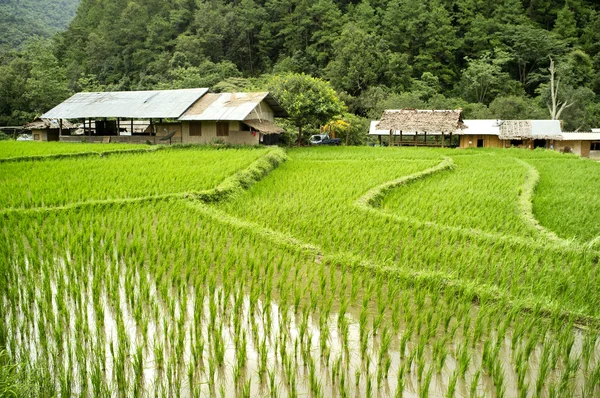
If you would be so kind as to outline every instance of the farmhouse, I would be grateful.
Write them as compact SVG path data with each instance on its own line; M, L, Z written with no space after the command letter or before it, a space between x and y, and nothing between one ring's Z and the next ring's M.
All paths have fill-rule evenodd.
M388 145L392 146L396 145L427 146L451 146L453 141L453 135L464 128L464 123L462 119L462 110L429 110L404 109L400 110L388 110L384 111L381 120L372 122L369 134L377 136L380 144L382 143L382 137L388 136Z
M596 156L600 150L600 131L584 132L562 132L560 120L504 120L488 119L476 120L462 119L462 110L426 110L405 109L401 110L385 110L380 121L371 121L369 135L377 136L381 145L383 137L388 137L387 142L392 145L429 146L472 148L482 147L493 148L523 147L532 149L545 148L565 152L572 152L584 157Z
M583 157L588 157L600 148L600 132L562 132L560 122L556 120L465 120L465 129L461 131L460 148L483 147L503 148L512 147L519 147L532 149L539 148L544 148L564 152L571 152Z
M480 147L503 148L512 147L537 148L539 147L550 148L550 141L561 139L561 132L560 121L556 120L495 120L465 120L466 128L461 132L460 147L463 148Z
M217 140L227 143L256 145L260 143L267 144L274 144L278 142L278 134L285 131L274 123L274 118L287 117L287 113L268 92L210 94L206 88L192 89L119 92L106 92L78 93L44 114L41 118L59 120L52 133L39 133L37 140L83 141L92 142L150 142L207 143ZM67 120L79 120L84 122L76 133L65 127Z

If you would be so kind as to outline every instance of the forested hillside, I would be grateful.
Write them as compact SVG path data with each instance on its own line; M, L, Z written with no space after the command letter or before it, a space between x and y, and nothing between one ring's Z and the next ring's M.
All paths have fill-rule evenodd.
M50 37L59 31L66 29L73 17L80 0L2 0L0 4L0 46L12 48L18 47L34 36Z
M90 90L125 90L208 86L217 91L259 86L269 79L264 74L306 73L329 81L352 113L366 117L378 117L384 108L452 108L462 106L468 118L550 118L549 66L551 58L556 65L555 81L560 80L557 108L566 102L564 109L557 117L564 120L566 129L600 127L600 9L596 2L581 0L500 0L495 2L470 0L235 0L82 0L72 23L50 43L37 41L20 52L0 55L0 91L9 94L0 99L0 122L16 122L46 109L73 91Z

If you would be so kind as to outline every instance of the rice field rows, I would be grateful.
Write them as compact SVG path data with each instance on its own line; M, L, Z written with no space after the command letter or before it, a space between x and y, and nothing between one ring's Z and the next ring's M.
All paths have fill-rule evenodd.
M31 161L13 162L2 165L3 172L0 176L0 183L4 188L0 194L0 207L5 208L25 208L57 206L94 200L121 199L186 192L195 192L211 188L236 171L244 168L266 153L266 149L242 149L220 150L200 148L155 151L151 153L121 154L113 155L109 158L91 156L83 158L67 159L50 163L46 161Z
M55 157L82 154L95 154L115 152L121 151L125 152L138 151L146 151L151 149L148 145L134 144L121 144L117 143L105 144L95 144L56 142L38 142L34 141L28 142L7 141L0 141L0 161L15 160L20 160L24 158L32 158Z
M277 149L222 150L189 148L173 151L94 158L43 160L30 184L14 185L13 200L3 199L4 207L23 207L1 213L0 236L0 345L17 368L27 396L360 396L471 397L596 396L600 394L599 285L593 218L589 218L588 236L566 241L570 231L557 211L538 218L539 207L550 206L562 199L552 197L552 187L561 177L546 178L545 172L567 173L560 164L580 161L560 156L552 166L547 153L495 152L376 148L317 148L290 150L284 163ZM128 171L133 180L114 185L76 183L66 196L61 190L58 169L83 174L81 167ZM533 216L544 231L528 220L522 198L532 175L528 164L539 170L539 182L533 196ZM150 176L135 173L135 165L154 163L165 183L149 184ZM55 190L37 191L28 202L16 200L44 180L41 176L54 183ZM178 163L190 174L181 184L168 180L170 165ZM598 173L598 169L584 161L573 173ZM594 189L582 186L582 197L598 207L599 198L585 196ZM136 195L157 196L156 200L131 202ZM569 211L581 211L578 197L574 197ZM64 207L72 201L86 202L86 206ZM478 216L461 218L466 211ZM549 240L548 230L559 237Z

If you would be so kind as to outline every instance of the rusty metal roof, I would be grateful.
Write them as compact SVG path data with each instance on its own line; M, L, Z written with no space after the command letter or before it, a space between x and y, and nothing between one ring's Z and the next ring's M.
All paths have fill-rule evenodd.
M273 112L275 117L288 117L287 113L268 92L259 92L245 93L223 93L217 94L209 93L204 96L186 111L184 115L180 117L180 120L196 121L204 120L242 121L246 119L264 119L258 106L263 100L267 103Z
M77 93L40 117L42 118L55 119L61 118L68 119L109 117L113 118L117 117L126 118L178 118L200 98L208 92L208 88L197 88L193 89L169 90L114 92L89 92Z
M244 123L253 128L265 134L276 134L284 132L285 130L274 123L267 120L249 119L245 119Z

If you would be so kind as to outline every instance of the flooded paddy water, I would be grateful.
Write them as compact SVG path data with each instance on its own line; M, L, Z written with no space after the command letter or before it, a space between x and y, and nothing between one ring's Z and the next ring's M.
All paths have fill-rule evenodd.
M93 258L76 266L69 255L39 264L36 272L28 257L24 257L12 292L18 300L3 297L10 354L33 369L46 369L60 396L76 395L143 396L375 396L440 397L451 396L589 396L586 392L594 392L600 370L600 346L596 335L568 326L558 330L550 321L516 314L503 314L499 309L441 295L424 288L396 289L392 283L371 281L357 270L346 273L335 267L309 268L310 262L286 271L274 265L264 270L208 269L202 282L168 287L142 268L129 265L121 258L104 259L102 266Z

